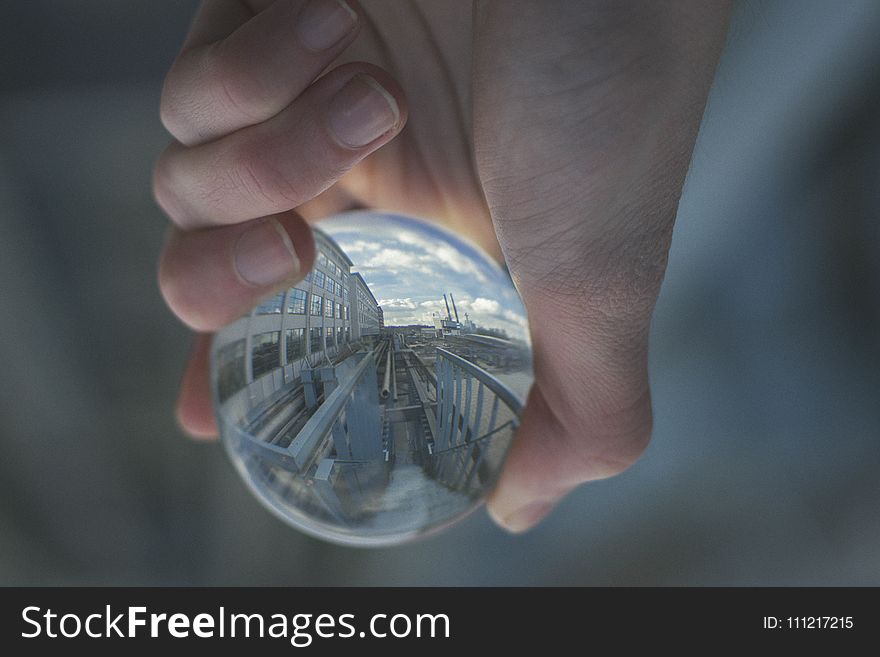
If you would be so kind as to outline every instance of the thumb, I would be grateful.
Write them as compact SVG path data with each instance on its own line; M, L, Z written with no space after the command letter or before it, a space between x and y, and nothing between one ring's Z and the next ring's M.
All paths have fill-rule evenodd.
M648 327L665 269L677 206L713 73L724 40L729 4L691 1L674 3L550 2L481 0L475 7L473 102L475 158L499 241L531 319L534 351L535 383L517 435L488 508L499 524L515 532L531 527L577 484L617 474L635 461L647 445L652 428L647 370ZM520 57L513 57L509 44L529 44Z
M552 336L535 335L535 384L531 390L519 430L510 449L500 480L488 501L488 511L497 524L512 532L524 532L544 518L563 497L580 484L618 474L635 462L647 446L651 436L652 416L646 363L647 345L647 324L641 334L609 342L601 338L588 338L573 350L560 349L559 345L572 343L556 341L552 350L542 348Z

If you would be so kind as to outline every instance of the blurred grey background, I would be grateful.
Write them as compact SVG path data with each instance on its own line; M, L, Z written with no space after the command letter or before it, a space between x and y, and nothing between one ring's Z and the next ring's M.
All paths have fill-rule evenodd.
M505 535L481 511L453 530L415 545L372 552L336 547L303 536L269 515L246 490L218 444L196 444L181 437L171 413L190 337L161 302L153 272L166 221L150 199L151 164L167 140L156 114L161 81L185 32L196 0L34 0L5 4L0 25L0 464L0 584L537 585L880 584L880 78L880 4L876 0L747 2L739 5L708 107L678 219L670 266L654 323L652 365L657 427L652 445L639 463L620 477L581 488L537 530L520 538Z

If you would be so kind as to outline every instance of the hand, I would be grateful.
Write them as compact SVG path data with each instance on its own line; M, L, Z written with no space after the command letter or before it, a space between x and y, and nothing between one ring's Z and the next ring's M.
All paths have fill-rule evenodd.
M646 363L648 328L664 270L677 204L726 24L728 3L658 3L493 1L389 3L340 4L337 0L206 0L165 83L162 120L177 140L160 158L155 175L155 197L175 223L160 263L160 286L172 310L201 335L183 380L177 417L194 436L216 434L207 380L207 334L236 318L273 290L284 289L310 269L315 252L307 222L349 207L376 206L434 219L476 241L498 258L503 253L530 315L536 375L521 426L488 510L503 527L520 532L540 520L563 495L582 482L616 474L635 461L647 445L652 425Z

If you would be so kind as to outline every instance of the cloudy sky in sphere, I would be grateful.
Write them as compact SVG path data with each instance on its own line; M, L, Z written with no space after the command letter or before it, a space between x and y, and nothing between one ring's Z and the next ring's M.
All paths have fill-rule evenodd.
M525 314L521 301L507 274L476 247L432 225L399 216L364 212L358 212L321 222L318 227L336 241L353 262L352 272L359 272L367 283L383 310L386 325L433 324L432 312L445 316L444 294L453 294L460 321L465 322L465 312L478 326L505 330L511 339L526 339L527 332Z

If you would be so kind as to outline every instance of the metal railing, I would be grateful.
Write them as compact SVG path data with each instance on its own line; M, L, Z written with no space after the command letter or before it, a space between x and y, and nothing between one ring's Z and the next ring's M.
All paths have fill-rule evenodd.
M272 444L244 430L233 428L239 439L239 445L242 450L257 453L270 462L289 471L303 473L320 455L315 452L327 437L331 435L338 457L344 459L367 460L380 459L382 454L381 427L376 385L376 368L372 350L365 353L346 379L340 385L336 380L332 370L318 380L324 385L324 398L287 447Z
M237 439L234 450L246 453L245 462L257 484L283 509L283 499L303 509L348 525L377 507L378 497L387 485L395 461L394 444L379 400L380 388L389 386L377 384L377 364L395 360L381 343L372 350L359 353L349 366L311 370L306 386L313 385L313 395L324 398L304 422L289 445L274 444L238 427L231 427ZM414 355L404 358L404 363L413 362L415 370L424 374L422 427L430 440L421 444L419 462L426 476L450 490L474 497L491 485L512 436L519 425L523 402L512 390L490 372L445 349L437 348L433 369Z
M436 480L459 492L471 492L486 485L493 468L484 467L486 458L491 454L493 442L501 438L509 439L519 425L523 402L512 390L487 371L459 356L441 348L437 348L435 365L436 385L436 409L434 443L431 458L431 474ZM506 449L506 443L496 452L499 460Z
M287 449L301 467L313 460L315 447L327 436L331 434L338 458L361 460L376 460L381 454L381 429L376 382L376 368L373 351L364 354L347 379L340 384L333 380L334 389L328 394L326 378L324 382L324 401L315 411Z
M239 427L230 426L238 441L233 450L241 452L255 484L266 492L277 508L283 511L284 505L277 501L295 499L298 507L332 517L343 524L351 521L373 505L367 503L387 482L390 464L384 459L382 427L376 380L376 354L372 350L362 353L359 361L340 383L332 367L314 371L315 381L323 384L323 402L318 406L287 447L268 442ZM334 450L336 458L327 458Z

